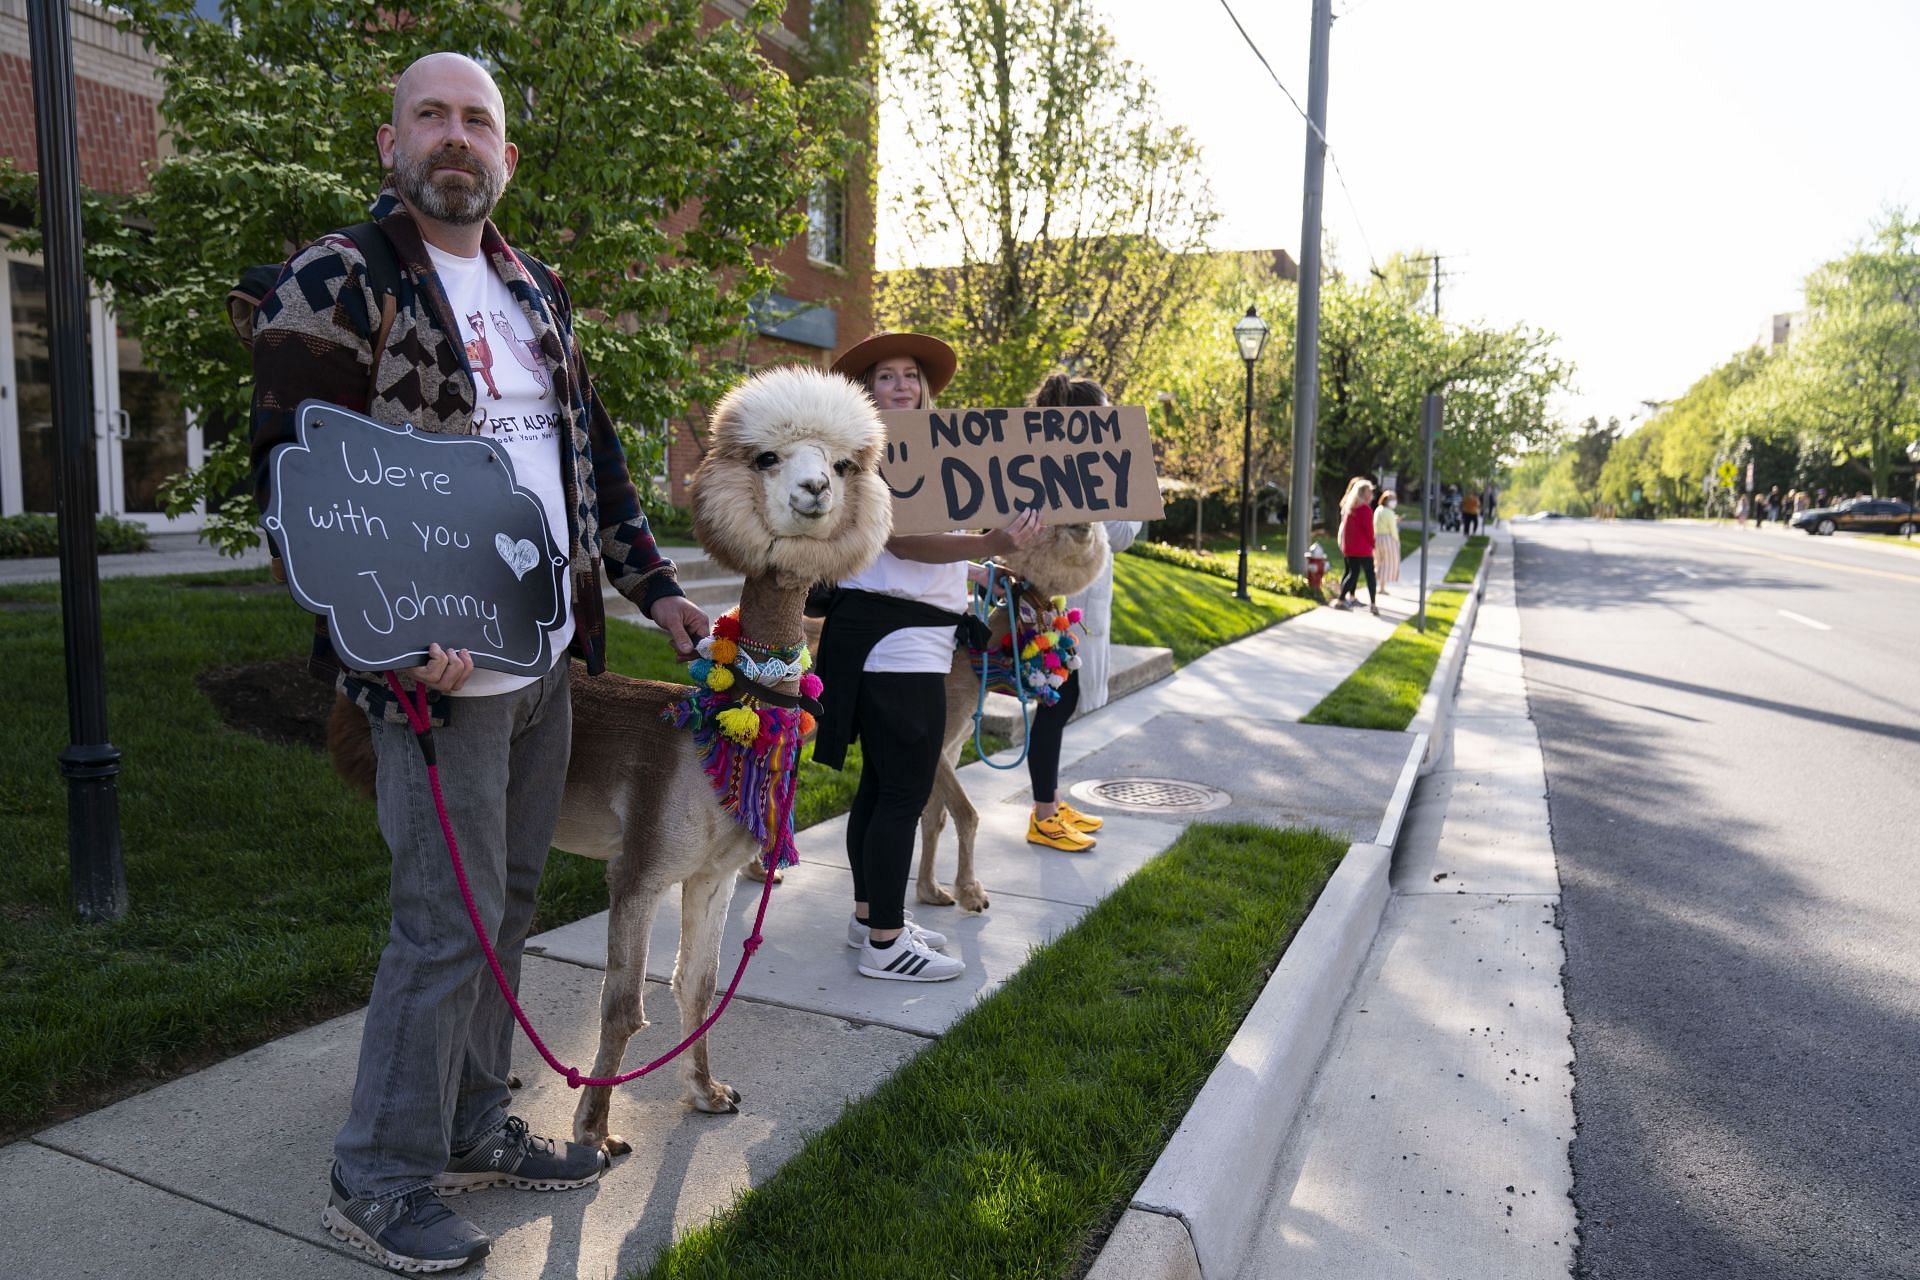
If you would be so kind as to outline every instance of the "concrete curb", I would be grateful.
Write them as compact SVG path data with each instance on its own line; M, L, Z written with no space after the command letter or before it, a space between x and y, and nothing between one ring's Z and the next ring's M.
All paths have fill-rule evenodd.
M1304 1101L1341 1009L1369 953L1391 894L1388 880L1393 850L1416 780L1433 768L1496 546L1491 541L1409 732L1416 737L1374 843L1352 845L1186 1116L1137 1193L1088 1273L1088 1280L1232 1280L1239 1272L1270 1188L1271 1173Z
M1450 718L1453 696L1465 658L1480 600L1484 595L1489 569L1498 545L1489 534L1489 543L1473 582L1466 590L1467 598L1444 646L1432 680L1407 732L1427 735L1418 772L1424 776L1432 771Z
M1371 946L1389 896L1390 845L1353 844L1296 935L1277 968L1090 1271L1089 1280L1228 1280L1236 1274L1268 1192L1271 1172L1310 1084L1334 1023Z

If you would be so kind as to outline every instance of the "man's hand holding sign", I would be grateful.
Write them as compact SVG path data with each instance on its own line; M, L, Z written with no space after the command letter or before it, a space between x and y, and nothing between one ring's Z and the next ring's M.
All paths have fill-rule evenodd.
M1134 406L897 410L881 414L890 437L881 473L894 499L895 537L960 529L1005 527L1019 511L1045 511L1049 523L1157 519L1163 514L1144 409Z

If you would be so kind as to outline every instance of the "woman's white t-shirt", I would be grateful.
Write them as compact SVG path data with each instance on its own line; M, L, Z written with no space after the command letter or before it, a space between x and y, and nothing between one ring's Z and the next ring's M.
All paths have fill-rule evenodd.
M475 434L492 437L508 454L516 483L539 497L556 548L568 548L569 538L559 432L566 430L546 367L535 352L529 322L519 304L483 254L468 258L453 256L428 243L426 247L446 294L475 379ZM534 683L537 677L476 668L456 696L486 696L514 691ZM561 626L550 634L554 666L564 660L576 625L569 607Z
M958 614L967 606L967 562L932 564L904 560L884 550L869 567L843 581L840 586L918 601ZM954 626L918 626L899 629L887 635L869 652L862 670L879 673L946 673L952 669L956 638Z

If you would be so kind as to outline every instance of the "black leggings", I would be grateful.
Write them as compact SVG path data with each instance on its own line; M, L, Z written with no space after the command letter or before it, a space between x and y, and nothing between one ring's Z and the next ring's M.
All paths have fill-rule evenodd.
M1033 714L1029 734L1027 762L1033 797L1036 803L1047 803L1057 799L1059 762L1064 731L1079 702L1080 678L1077 673L1061 687L1059 700L1051 706L1042 706Z
M860 780L850 811L847 846L856 902L867 902L869 927L885 931L903 927L905 899L919 820L930 796L945 732L945 674L935 673L867 673L860 675L855 723L862 756Z
M1357 600L1357 583L1360 573L1364 571L1371 604L1377 602L1377 587L1374 560L1370 554L1363 556L1350 556L1346 558L1340 593L1340 599L1351 595Z

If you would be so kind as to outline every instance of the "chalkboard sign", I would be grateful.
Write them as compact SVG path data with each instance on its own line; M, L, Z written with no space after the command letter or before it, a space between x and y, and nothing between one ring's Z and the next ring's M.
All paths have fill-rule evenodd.
M1035 506L1046 513L1049 523L1159 519L1163 514L1146 414L1139 406L1080 406L896 411L881 413L889 442L879 471L893 498L893 534L904 535L1005 526L1019 511Z
M279 549L293 596L304 608L328 618L331 645L354 670L380 671L421 665L430 645L469 650L476 666L515 674L542 675L553 665L549 632L564 620L567 559L554 545L546 515L534 493L517 486L506 451L487 437L422 434L410 426L389 426L324 402L308 400L297 409L297 441L277 447L272 456L271 502L262 523Z

